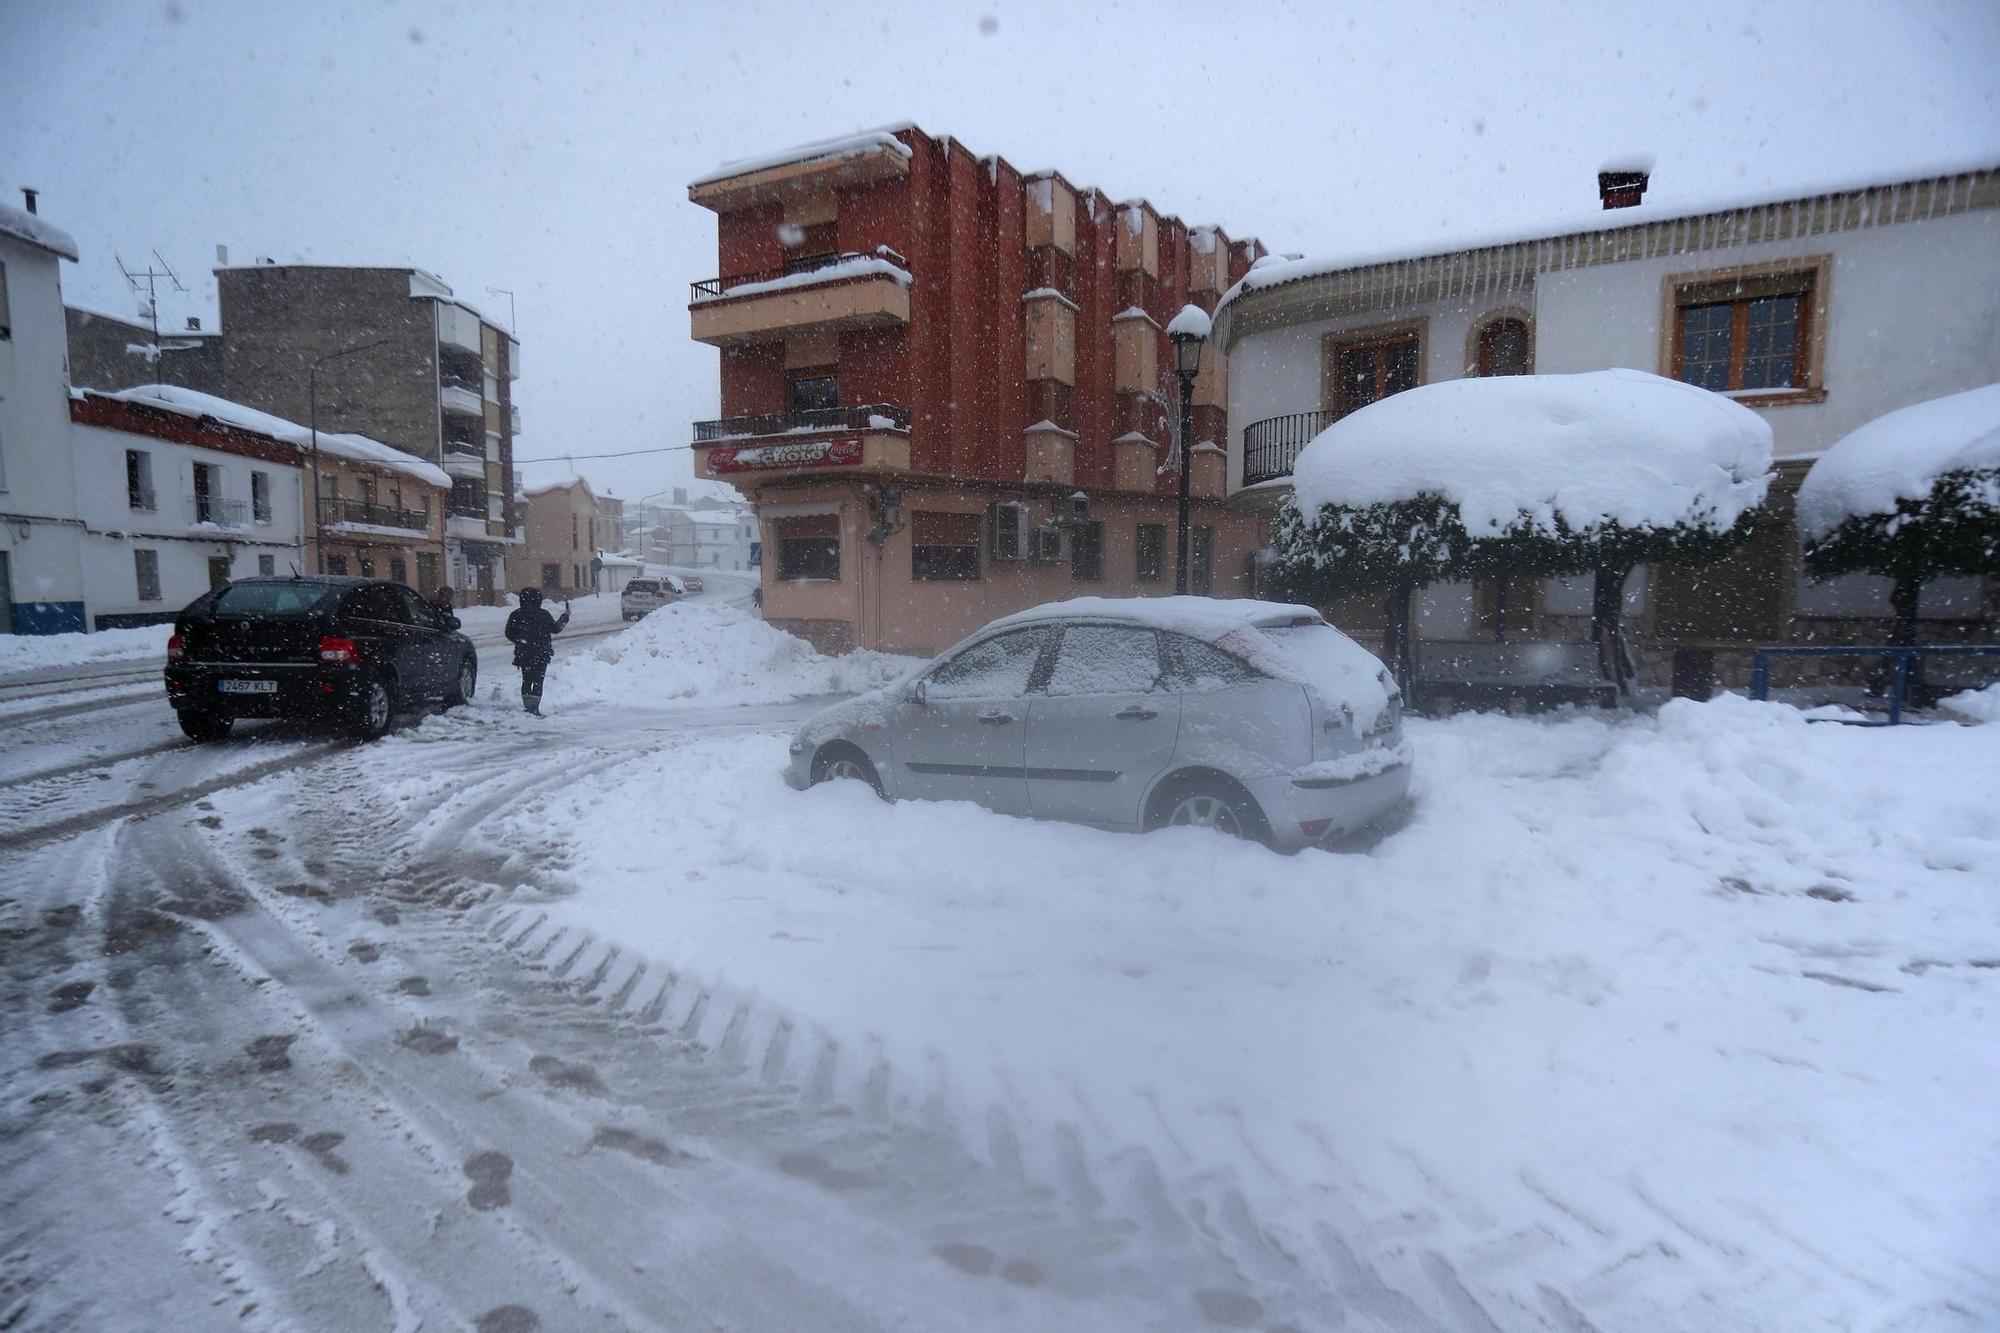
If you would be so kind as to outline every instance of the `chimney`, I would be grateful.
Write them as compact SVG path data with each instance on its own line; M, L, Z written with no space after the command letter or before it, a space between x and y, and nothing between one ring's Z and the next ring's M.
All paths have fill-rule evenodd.
M201 331L201 322L199 317L187 316L187 332L197 332Z
M1641 201L1648 184L1649 172L1642 170L1607 170L1598 172L1598 186L1603 208L1607 210L1637 206Z
M22 192L27 213L34 216L38 211L37 203L39 191L33 188L23 187Z

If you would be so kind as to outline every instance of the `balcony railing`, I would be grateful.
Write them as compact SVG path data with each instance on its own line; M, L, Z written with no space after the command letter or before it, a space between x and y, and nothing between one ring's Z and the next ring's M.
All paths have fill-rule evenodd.
M1269 418L1249 424L1244 430L1244 469L1243 484L1247 486L1292 475L1299 451L1333 421L1334 414L1327 411L1308 411Z
M428 512L409 510L352 499L336 498L323 498L320 504L320 515L322 524L347 523L422 532L429 528Z
M776 268L718 277L691 284L691 304L715 299L730 294L736 289L755 284L767 283L818 271L851 261L880 260L907 271L907 260L900 254L885 247L880 252L867 254L851 252L800 257Z
M734 417L694 423L694 439L697 444L752 437L799 433L890 429L908 430L909 420L907 408L875 404L851 407L812 409Z
M226 528L241 528L248 522L249 507L247 500L197 495L188 498L190 521L194 523L204 523Z

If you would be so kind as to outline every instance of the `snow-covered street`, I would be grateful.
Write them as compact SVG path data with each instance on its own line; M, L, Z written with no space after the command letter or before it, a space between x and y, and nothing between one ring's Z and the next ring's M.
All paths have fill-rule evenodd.
M852 782L796 794L781 781L787 737L824 695L895 676L899 659L823 659L723 604L727 594L564 645L540 722L511 706L504 655L485 653L479 702L363 747L289 732L183 748L157 696L41 716L11 729L5 751L5 977L20 1027L6 1047L4 1317L16 1327L528 1327L1674 1329L1726 1327L1981 1328L2000 1314L1993 1004L2000 977L2000 734L1987 725L1854 729L1731 698L1643 714L1411 721L1418 799L1408 823L1369 843L1286 858L1194 828L1138 836L1008 818L962 804L883 803Z

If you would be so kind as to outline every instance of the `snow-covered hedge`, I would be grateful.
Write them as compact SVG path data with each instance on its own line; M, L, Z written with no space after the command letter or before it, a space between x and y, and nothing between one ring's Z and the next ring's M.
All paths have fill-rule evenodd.
M1884 415L1840 439L1814 465L1801 485L1796 506L1808 571L1821 579L1854 572L1879 573L1899 580L1898 615L1913 622L1916 590L1924 578L1953 574L1980 574L2000 568L2000 383L1925 402Z

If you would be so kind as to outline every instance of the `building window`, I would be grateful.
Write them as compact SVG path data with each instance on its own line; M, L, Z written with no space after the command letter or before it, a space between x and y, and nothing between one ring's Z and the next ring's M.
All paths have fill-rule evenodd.
M232 569L232 559L226 555L208 558L207 565L209 588L213 590L223 587L230 581Z
M436 555L419 554L417 558L417 582L418 590L428 596L434 595L438 588L438 567Z
M1072 528L1071 553L1072 575L1073 581L1095 581L1104 578L1103 541L1103 522L1092 522Z
M400 558L392 558L390 562L390 579L399 584L408 584L406 560Z
M981 578L980 557L981 515L965 513L916 512L911 516L912 558L912 579L919 581L972 581Z
M1335 417L1343 416L1390 395L1416 387L1419 382L1419 338L1414 331L1334 343L1331 360L1332 404Z
M257 557L257 568L259 576L268 577L275 575L275 556L268 554L262 554Z
M544 563L541 568L541 586L544 591L551 592L559 590L561 583L561 566L556 563Z
M1713 280L1681 282L1674 287L1673 377L1717 392L1801 391L1811 388L1810 355L1816 275L1815 269Z
M1530 366L1530 338L1527 324L1522 320L1509 317L1490 321L1481 328L1478 335L1476 366L1477 374L1482 377L1506 376L1527 374Z
M779 519L776 524L779 551L778 580L837 580L840 576L840 546L837 515Z
M375 565L373 559L367 556L361 556L359 560L359 573L362 578L375 578Z
M325 557L326 571L329 575L340 576L346 576L348 572L348 565L347 558L343 555L333 555Z
M135 564L135 575L138 601L158 601L163 599L159 573L158 554L156 550L140 549L133 552Z
M1210 594L1212 586L1213 558L1213 528L1204 526L1192 527L1190 538L1190 569L1189 590L1193 595L1206 596Z
M838 408L839 402L837 374L830 368L815 368L791 372L788 378L788 407L791 412L817 411Z
M463 517L482 518L486 516L487 505L483 481L461 478L453 480L448 513Z
M573 551L579 548L580 544L579 527L578 517L573 511L571 515L572 523L572 547Z
M6 267L4 263L0 263L0 340L11 340L11 319L7 285Z
M1141 524L1137 526L1135 578L1141 582L1158 582L1163 576L1164 526L1157 524Z
M131 510L150 512L156 510L156 496L154 488L150 453L142 450L126 450L126 461L128 506Z
M259 470L253 470L251 474L251 495L253 519L258 523L269 524L272 520L269 473Z
M7 489L5 458L4 439L0 439L0 493L5 493Z

